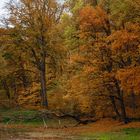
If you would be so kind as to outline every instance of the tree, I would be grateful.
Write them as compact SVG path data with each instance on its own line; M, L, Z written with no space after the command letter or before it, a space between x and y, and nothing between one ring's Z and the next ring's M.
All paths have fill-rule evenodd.
M46 91L46 58L47 58L49 54L49 50L51 50L53 45L51 40L49 36L50 36L51 31L58 22L60 18L61 12L62 14L62 9L58 3L54 0L38 0L32 1L26 0L22 0L18 2L17 3L13 1L14 2L9 3L8 8L10 12L10 16L8 20L10 24L11 27L13 27L13 30L16 36L16 42L18 42L19 47L23 50L31 57L30 59L34 65L39 71L40 75L41 90L42 106L48 106L47 96Z

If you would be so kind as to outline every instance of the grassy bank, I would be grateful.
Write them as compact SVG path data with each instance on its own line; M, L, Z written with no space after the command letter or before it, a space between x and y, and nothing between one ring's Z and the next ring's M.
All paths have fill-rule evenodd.
M25 109L12 110L6 109L8 110L1 109L0 112L1 116L0 114L0 122L6 125L9 124L7 125L14 124L18 124L36 126L34 125L38 126L42 126L47 125L47 127L51 128L55 128L70 127L75 125L76 123L76 121L74 119L70 118L66 119L66 118L63 119L59 118L59 119L53 116L54 117L50 116L42 116L44 115L40 114L40 111L34 110L23 110Z

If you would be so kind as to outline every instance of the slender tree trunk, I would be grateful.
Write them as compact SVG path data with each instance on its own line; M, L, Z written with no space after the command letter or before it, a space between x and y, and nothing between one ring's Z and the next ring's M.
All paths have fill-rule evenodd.
M6 79L2 80L2 84L4 89L6 93L6 95L8 99L9 103L9 108L11 105L10 100L11 98L10 91L6 80L4 80Z
M121 90L121 96L120 100L121 110L122 119L124 123L128 123L126 112L124 101L123 96L123 92Z
M132 107L134 114L136 111L136 106L137 108L136 104L136 100L134 92L132 92L131 95L131 101Z
M4 89L6 93L7 98L10 100L11 97L10 94L9 88L5 79L3 81L2 79L2 84Z
M20 71L23 84L23 85L25 89L28 85L28 78L27 78L24 66L23 62L21 58L22 57L19 57L20 65L21 70Z
M113 96L110 96L111 102L114 110L118 118L121 118L121 116L117 108L115 100Z
M17 89L16 80L14 78L13 83L14 94L14 98L17 99Z
M25 73L24 69L22 69L22 79L24 88L26 88L28 86L28 82L27 77Z
M15 77L13 80L13 84L14 96L14 100L16 104L16 107L18 107L18 99L17 101L18 98L17 85Z

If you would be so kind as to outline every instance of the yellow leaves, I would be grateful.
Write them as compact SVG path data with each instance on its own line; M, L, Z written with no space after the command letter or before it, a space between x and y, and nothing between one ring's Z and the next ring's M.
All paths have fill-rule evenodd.
M89 96L83 96L78 98L79 100L80 108L81 112L86 113L88 113L92 110L90 106L91 106L91 101Z
M96 71L96 68L92 66L88 66L86 64L83 68L84 73L89 74L90 74Z
M84 73L78 73L80 74L73 75L68 79L70 80L67 80L66 84L67 84L65 88L66 92L63 96L63 101L64 101L66 105L65 105L66 107L64 108L69 108L69 110L74 111L76 111L84 113L89 113L91 110L90 105L91 107L91 102L90 97L88 93L89 89L88 84L88 82L86 78L84 78Z
M77 91L77 95L78 94L84 91L87 87L82 81L81 77L79 75L75 75L77 76L74 76L70 79L68 84L70 85L70 89L74 90L72 92L71 93L74 91L74 92ZM81 89L82 89L82 90L81 91Z
M8 46L9 43L11 46L12 42L9 36L10 36L10 32L11 30L9 29L0 28L0 44L1 44L1 47L3 45L5 46L7 45ZM10 43L11 43L11 44Z
M70 58L70 63L72 63L77 62L82 63L86 61L85 57L81 56L82 55L74 54L76 55L72 55Z
M133 92L139 94L140 94L140 86L139 88L140 84L140 66L136 66L138 67L135 67L124 69L118 71L116 76L118 80L119 79L121 82L121 88L125 91L129 93Z
M87 47L85 45L81 45L80 47L79 45L79 48L81 52L86 50Z
M125 30L121 30L114 32L110 37L109 35L108 40L112 42L112 50L116 50L117 51L121 50L123 51L128 50L126 51L130 50L134 50L133 51L135 50L135 46L137 45L139 40L139 36L136 34L132 32L128 32L128 31L124 29Z
M128 22L126 25L126 30L130 32L132 32L138 35L140 35L140 31L139 33L140 29L140 24L138 23L132 23Z
M64 109L65 108L65 104L66 100L63 98L64 94L64 92L63 91L59 89L55 89L55 90L49 92L48 97L49 105L49 109L55 110L53 109L57 110Z
M40 105L41 100L39 96L39 91L40 93L39 89L40 85L34 82L35 83L32 83L31 87L26 88L28 89L20 88L21 89L17 92L19 92L18 94L18 98L17 100L19 104L20 105L24 107L32 108L33 107L39 107Z

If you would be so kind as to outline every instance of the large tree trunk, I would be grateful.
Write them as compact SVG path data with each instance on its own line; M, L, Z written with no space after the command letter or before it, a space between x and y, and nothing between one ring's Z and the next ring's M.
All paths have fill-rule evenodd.
M46 82L46 73L45 62L44 60L41 64L40 74L41 86L41 91L42 105L44 107L48 107L47 95Z
M121 112L121 118L124 123L128 123L128 119L127 118L125 106L123 96L123 92L120 88L119 85L118 80L114 79L115 80L115 84L117 91L117 93L119 100Z
M42 44L41 58L38 58L34 49L32 48L31 50L34 57L35 58L37 67L40 73L40 77L41 91L41 98L42 106L44 107L48 107L47 93L46 84L46 60L45 62L46 58L46 53L44 48Z

